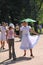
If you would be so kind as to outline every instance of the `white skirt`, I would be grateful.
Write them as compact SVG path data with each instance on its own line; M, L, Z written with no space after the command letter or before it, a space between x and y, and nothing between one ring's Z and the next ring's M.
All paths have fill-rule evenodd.
M5 34L1 34L1 41L6 41L6 35Z
M37 35L32 35L34 36L29 35L25 36L25 34L22 38L21 44L20 48L24 50L28 49L32 49L35 45L37 42L39 38L39 36Z
M0 33L0 42L1 40L1 31Z

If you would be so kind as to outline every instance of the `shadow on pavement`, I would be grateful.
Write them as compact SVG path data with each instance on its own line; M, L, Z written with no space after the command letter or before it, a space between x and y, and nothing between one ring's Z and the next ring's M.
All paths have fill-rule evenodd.
M4 50L0 48L0 53L3 52L5 52L9 50L10 49L4 49Z
M14 64L19 62L31 60L33 58L23 57L19 57L15 60L8 60L10 59L4 60L2 63L1 61L0 65L2 64L5 65Z

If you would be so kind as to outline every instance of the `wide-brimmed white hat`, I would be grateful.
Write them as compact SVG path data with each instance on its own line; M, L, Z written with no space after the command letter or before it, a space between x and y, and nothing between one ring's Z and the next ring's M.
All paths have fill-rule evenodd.
M14 24L12 23L10 23L9 26L10 27L14 28Z

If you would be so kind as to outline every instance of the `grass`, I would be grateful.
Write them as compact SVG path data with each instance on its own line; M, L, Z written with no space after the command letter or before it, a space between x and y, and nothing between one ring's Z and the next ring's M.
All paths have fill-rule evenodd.
M41 33L43 33L43 29L42 27ZM40 30L38 28L38 33L40 33Z

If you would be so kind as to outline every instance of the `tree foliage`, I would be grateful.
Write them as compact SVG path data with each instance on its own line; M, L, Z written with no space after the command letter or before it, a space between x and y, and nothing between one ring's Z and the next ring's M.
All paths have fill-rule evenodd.
M20 19L29 18L27 17L32 18L37 20L39 13L40 10L43 2L43 0L0 0L0 21L4 20L5 21L9 21L7 22L12 21L18 21Z

